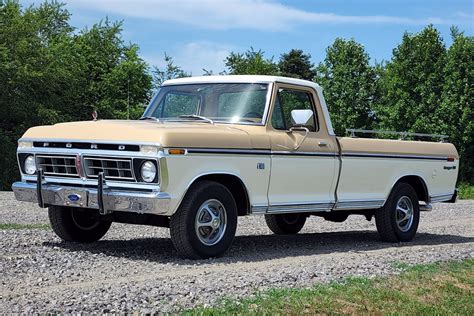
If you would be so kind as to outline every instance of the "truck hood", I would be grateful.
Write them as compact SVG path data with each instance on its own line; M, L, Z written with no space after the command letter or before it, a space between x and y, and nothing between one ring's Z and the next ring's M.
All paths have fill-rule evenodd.
M157 143L165 147L189 147L212 148L240 148L244 149L265 147L269 146L267 141L262 142L261 137L257 137L258 141L252 141L253 137L245 130L234 125L222 124L211 124L199 122L166 122L123 120L99 120L97 121L90 121L63 123L50 126L40 126L31 128L23 135L23 139L67 141L104 142L118 142L126 144L135 143Z

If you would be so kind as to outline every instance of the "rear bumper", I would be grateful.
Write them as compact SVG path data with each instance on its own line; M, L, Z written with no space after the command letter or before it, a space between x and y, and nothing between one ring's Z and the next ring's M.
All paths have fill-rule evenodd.
M428 212L432 211L432 205L428 203L424 203L419 205L419 210L422 211Z
M47 206L51 205L77 207L94 209L98 209L103 214L119 211L164 215L168 213L170 205L170 198L169 194L161 192L145 192L103 187L104 188L89 188L40 183L38 187L36 183L16 182L11 186L17 200L21 201L38 203L41 206Z

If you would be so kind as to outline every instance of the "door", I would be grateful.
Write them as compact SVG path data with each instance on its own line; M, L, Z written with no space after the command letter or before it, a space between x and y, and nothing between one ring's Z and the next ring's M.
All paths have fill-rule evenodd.
M269 203L268 213L273 213L295 211L317 211L331 209L335 200L334 191L337 174L336 168L338 163L336 154L337 150L337 144L334 136L329 136L316 93L313 89L281 84L276 87L273 97L273 105L268 130L271 140L272 155L271 160L271 173L268 193ZM296 126L291 116L292 110L311 110L313 113L305 124ZM303 111L303 114L308 114L308 111Z

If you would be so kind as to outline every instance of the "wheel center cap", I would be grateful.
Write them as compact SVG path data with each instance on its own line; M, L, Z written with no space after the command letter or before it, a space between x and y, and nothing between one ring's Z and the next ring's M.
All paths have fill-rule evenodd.
M214 219L212 222L212 227L214 228L218 228L220 224L220 220L218 219Z

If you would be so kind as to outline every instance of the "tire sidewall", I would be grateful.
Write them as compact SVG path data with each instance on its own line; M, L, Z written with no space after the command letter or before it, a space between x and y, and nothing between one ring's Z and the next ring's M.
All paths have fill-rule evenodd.
M102 221L98 218L93 228L88 229L84 229L78 226L72 216L76 216L76 220L83 216L91 217L93 215L88 212L95 212L91 210L61 206L51 206L48 210L50 223L57 236L66 241L81 242L87 243L94 242L102 238L107 233L112 223L108 221Z
M390 211L391 225L396 236L398 240L403 242L412 240L416 234L418 227L420 219L419 201L416 193L412 187L408 185L402 185L395 191L391 200ZM396 222L396 211L397 203L401 197L406 196L411 200L413 207L413 221L410 229L404 232L400 229Z
M210 257L220 256L229 248L233 241L235 235L237 224L237 208L233 197L229 190L222 185L216 184L209 188L198 190L198 191L190 202L191 206L186 213L186 222L188 238L191 246L198 255L205 258ZM195 227L196 215L201 205L209 199L215 199L222 203L225 209L227 218L227 223L225 233L221 240L214 245L211 246L203 244L198 238Z
M279 225L283 231L288 234L295 234L299 232L303 228L306 221L306 217L302 214L301 213L297 213L293 214L289 213L290 214L282 214L276 215L277 217L277 221ZM289 216L291 219L291 215L296 217L296 219L293 219L293 222L289 222L287 217Z

